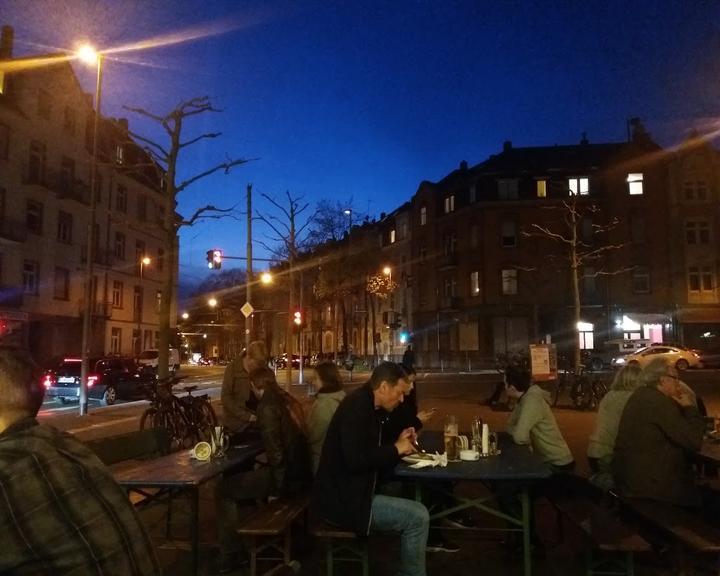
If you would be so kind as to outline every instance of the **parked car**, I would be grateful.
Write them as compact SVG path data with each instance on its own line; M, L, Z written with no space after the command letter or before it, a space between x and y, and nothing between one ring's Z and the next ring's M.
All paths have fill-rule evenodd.
M144 396L145 386L154 380L155 376L151 373L143 371L132 358L110 357L90 358L88 362L88 400L98 400L102 405L113 405L117 399L132 399ZM65 358L56 366L50 368L42 375L42 382L46 391L46 397L56 397L63 403L79 400L80 392L81 364L81 358L77 358Z
M675 346L670 346L662 344L654 344L625 356L620 356L613 359L612 363L613 367L620 367L634 363L643 367L655 358L665 358L668 362L672 364L680 371L690 368L698 368L702 366L700 359L697 353L688 349Z
M142 351L138 357L138 364L151 367L157 370L158 364L159 350L155 349L148 349L143 351ZM170 348L168 358L169 370L172 372L179 370L180 366L180 355L178 350L174 348Z
M583 362L588 369L595 371L601 370L606 366L610 366L614 358L616 358L630 354L648 346L651 341L644 339L638 339L634 340L624 339L612 339L603 343L602 348L590 350L585 350L583 356Z
M706 368L720 368L720 347L713 347L703 350L695 350L699 357L703 367Z
M273 359L273 365L278 369L282 369L287 367L287 353L285 353L279 356L278 356ZM299 369L300 365L300 357L294 353L292 356L292 369ZM308 357L304 357L304 364L307 365L308 361Z

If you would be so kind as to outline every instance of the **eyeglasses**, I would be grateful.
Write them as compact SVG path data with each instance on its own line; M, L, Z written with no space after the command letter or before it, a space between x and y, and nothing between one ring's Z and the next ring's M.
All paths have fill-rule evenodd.
M679 381L679 379L678 375L667 373L663 375L665 376L665 377L673 379L677 381Z

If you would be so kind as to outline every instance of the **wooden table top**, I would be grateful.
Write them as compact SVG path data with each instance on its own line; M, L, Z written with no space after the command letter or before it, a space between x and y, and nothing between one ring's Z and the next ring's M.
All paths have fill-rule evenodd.
M251 443L230 447L224 456L206 461L199 461L190 457L191 450L182 450L154 459L122 462L111 467L115 480L123 487L185 487L197 486L210 479L226 471L242 465L264 451L260 441Z

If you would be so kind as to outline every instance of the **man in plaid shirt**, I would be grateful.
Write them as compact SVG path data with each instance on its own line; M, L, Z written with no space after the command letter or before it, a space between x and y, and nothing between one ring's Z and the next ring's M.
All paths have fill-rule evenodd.
M0 541L0 575L157 575L160 571L151 543L126 495L113 478L110 472L90 450L72 436L36 422L35 417L42 402L43 389L29 359L16 351L0 350Z

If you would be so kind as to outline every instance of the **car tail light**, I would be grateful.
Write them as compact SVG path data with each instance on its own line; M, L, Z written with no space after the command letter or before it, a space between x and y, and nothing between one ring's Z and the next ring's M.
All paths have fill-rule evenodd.
M89 388L96 384L98 377L97 375L89 375L87 379L87 387Z
M45 388L49 388L54 384L54 380L52 376L48 374L49 375L45 375L42 379L42 384Z

